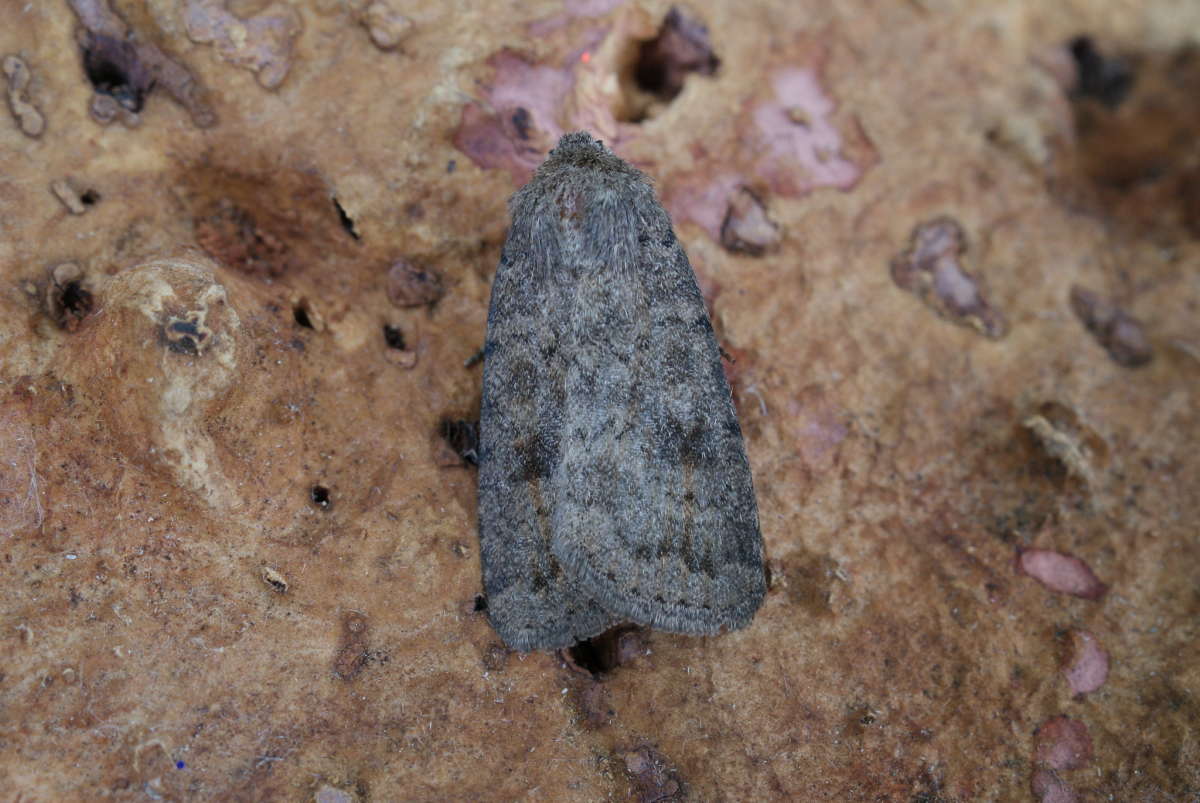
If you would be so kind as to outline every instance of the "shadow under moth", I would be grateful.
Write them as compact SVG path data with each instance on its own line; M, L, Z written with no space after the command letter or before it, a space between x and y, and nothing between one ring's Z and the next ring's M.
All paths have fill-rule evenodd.
M478 492L482 568L490 621L505 643L519 651L565 647L626 621L675 633L711 634L748 625L766 593L762 543L750 469L717 342L690 263L646 177L585 132L566 134L527 184L509 201L512 222L493 284L487 324L480 428Z

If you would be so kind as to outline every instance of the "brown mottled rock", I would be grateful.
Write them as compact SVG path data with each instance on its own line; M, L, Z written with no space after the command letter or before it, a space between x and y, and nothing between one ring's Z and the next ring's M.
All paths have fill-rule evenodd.
M1200 497L1199 407L1200 57L1187 32L1200 30L1200 10L1190 0L1073 0L1068 3L687 2L671 57L684 68L692 31L706 30L691 71L677 71L670 99L638 83L639 55L663 32L670 6L588 0L543 4L421 4L352 0L71 3L25 3L0 26L6 68L0 139L0 770L6 799L507 800L1188 800L1200 786L1195 740ZM724 350L755 481L772 585L750 627L707 639L627 630L592 653L510 653L489 627L480 583L474 470L466 461L479 403L479 365L463 365L483 344L489 292L508 223L506 202L564 130L588 128L652 178L695 267ZM755 259L726 249L721 232L740 188L752 188L781 237ZM901 290L888 268L924 223L951 218L963 236L938 237ZM1115 309L1140 320L1154 359L1131 371L1110 350L1130 344ZM408 277L389 295L388 271L402 256L438 282ZM752 215L734 232L746 243L773 239ZM1072 308L1075 286L1110 306ZM452 447L440 424L464 422ZM49 188L71 180L66 202Z
M681 800L686 799L683 785L665 756L651 746L643 744L624 751L619 754L632 785L633 798L641 803L657 803L661 801Z
M430 304L441 298L444 292L440 275L434 271L423 267L405 259L400 259L393 263L387 274L387 294L390 301L397 307L412 307Z

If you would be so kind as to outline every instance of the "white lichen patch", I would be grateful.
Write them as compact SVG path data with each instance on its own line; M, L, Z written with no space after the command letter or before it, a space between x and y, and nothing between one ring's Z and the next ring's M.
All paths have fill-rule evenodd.
M189 259L160 259L116 276L106 289L110 306L134 310L151 323L157 337L142 337L138 345L155 364L146 367L148 375L136 387L144 402L140 407L144 428L149 430L160 459L169 465L180 483L203 496L214 506L237 507L236 498L220 468L206 418L211 403L230 392L238 372L236 344L241 321L228 302L226 290L203 263Z

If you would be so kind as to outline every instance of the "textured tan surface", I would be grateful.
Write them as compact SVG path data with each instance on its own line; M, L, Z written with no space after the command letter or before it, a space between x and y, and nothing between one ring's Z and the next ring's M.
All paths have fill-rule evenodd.
M217 2L116 2L129 27L193 73L217 118L207 129L158 87L140 112L103 127L93 119L70 6L5 0L0 55L18 55L31 74L14 97L45 117L36 137L0 108L0 782L5 800L137 799L757 799L904 800L1050 799L1191 800L1200 795L1200 543L1200 413L1200 159L1196 94L1200 7L1191 1L690 3L690 13L707 23L721 67L664 104L633 95L616 73L668 11L665 3L337 4L227 3L270 39L245 41ZM447 465L438 422L477 414L479 370L462 364L481 344L489 286L506 225L505 200L559 130L587 125L655 178L705 288L726 350L755 475L773 587L750 629L710 640L638 633L623 641L622 664L600 679L552 654L507 654L474 604L479 588L473 470ZM921 224L945 215L961 225L966 247L943 280L1001 311L1008 331L992 339L894 282L889 267ZM1081 32L1136 66L1134 93L1114 111L1067 98L1072 63L1062 44ZM1154 359L1138 369L1118 364L1070 306L1076 285L1140 321ZM444 296L430 307L396 307L388 299L388 270L401 259L441 274ZM745 185L781 234L757 217L737 237L766 238L763 256L721 247L726 203ZM85 272L66 304L52 285L64 261ZM50 188L63 179L85 204L77 215ZM406 351L387 347L384 324L400 328ZM1110 660L1103 685L1094 686L1096 654ZM334 195L358 239L340 225Z

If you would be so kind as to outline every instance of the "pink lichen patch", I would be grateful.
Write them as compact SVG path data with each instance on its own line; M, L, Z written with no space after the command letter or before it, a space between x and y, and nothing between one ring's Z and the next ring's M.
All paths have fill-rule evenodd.
M1096 691L1106 682L1109 670L1109 656L1094 636L1086 631L1074 630L1071 634L1071 653L1062 669L1073 694L1082 695Z
M796 447L805 463L815 470L828 469L835 458L838 448L849 433L838 408L820 386L810 386L788 404L787 410L788 420L795 422Z
M1031 781L1031 789L1036 799L1041 803L1078 803L1079 799L1078 795L1068 783L1059 777L1057 773L1048 769L1039 769L1033 775Z
M574 82L571 70L534 64L511 50L502 50L487 61L494 72L492 84L484 89L484 104L470 103L464 106L460 125L454 136L454 145L482 169L501 168L508 170L517 184L524 184L563 131L559 118L564 101Z
M1043 549L1031 549L1020 552L1018 559L1018 567L1021 572L1037 580L1051 590L1091 600L1099 600L1107 591L1109 587L1100 581L1085 562L1074 556Z
M879 157L854 115L842 112L821 85L821 67L825 56L820 46L803 40L788 48L786 61L772 71L761 93L745 106L725 137L705 141L702 147L692 147L694 162L688 173L673 180L667 195L667 207L677 221L691 221L702 227L714 240L721 241L722 225L740 187L754 187L759 201L765 201L768 193L795 198L824 187L850 191Z
M892 260L890 266L891 275L897 286L915 294L939 315L955 323L972 327L989 338L1000 338L1008 331L1004 315L989 302L984 284L964 268L964 258L968 249L965 235L958 222L948 217L941 217L920 224L913 230L908 248Z
M193 41L199 43L213 43L222 59L255 72L259 84L266 89L275 89L282 83L291 65L293 44L303 28L299 14L290 6L280 3L273 3L258 13L244 18L237 17L226 8L224 0L186 0L183 13L188 36Z
M1045 721L1035 732L1035 742L1034 761L1057 771L1078 769L1087 765L1092 757L1092 742L1085 723L1060 715Z
M1075 284L1070 290L1070 301L1073 311L1099 344L1106 350L1113 361L1125 367L1138 367L1149 363L1153 357L1153 351L1141 322L1110 300Z
M832 118L837 105L823 92L817 70L811 67L787 67L777 70L771 77L772 99L759 104L752 111L754 144L749 150L757 155L755 173L768 181L775 192L787 196L800 196L819 187L852 188L862 175L863 168L843 154L843 134Z
M574 33L570 38L572 50L537 64L506 48L487 60L494 73L479 102L465 105L453 143L480 167L508 169L516 183L525 183L560 135L568 130L588 130L616 151L639 130L637 125L678 93L688 73L712 74L718 62L709 45L704 24L672 9L660 25L641 7L626 6L607 24ZM592 17L608 13L608 5L587 3L535 25L533 30L546 31L560 27L577 16ZM716 201L719 210L711 229L716 238L729 201L727 192Z
M697 224L716 241L720 242L723 225L729 210L732 197L744 181L737 173L720 173L706 179L702 170L698 171L674 184L664 200L675 222L688 220Z

